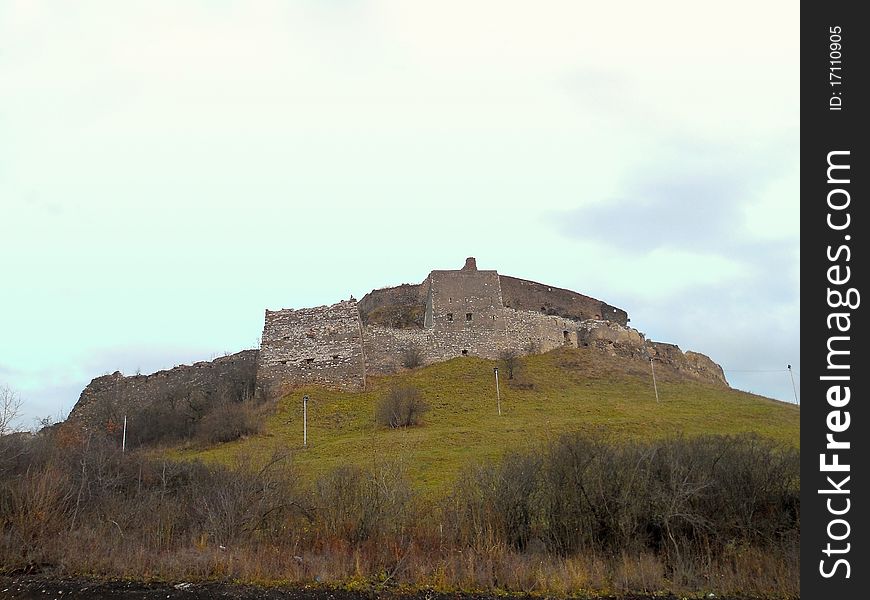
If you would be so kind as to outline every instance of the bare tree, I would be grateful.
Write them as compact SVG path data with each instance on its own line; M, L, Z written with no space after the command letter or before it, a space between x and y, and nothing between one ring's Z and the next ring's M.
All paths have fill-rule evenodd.
M516 371L519 371L521 355L516 349L510 348L506 348L499 352L498 357L508 375L508 379L513 379Z
M423 356L421 348L415 345L410 345L402 350L402 366L411 369L421 366L423 363Z
M376 423L394 428L412 426L420 424L423 414L429 410L429 406L425 401L419 389L412 386L404 386L390 390L376 405Z
M19 416L22 402L19 395L9 387L4 385L0 389L0 436L14 431L13 422Z

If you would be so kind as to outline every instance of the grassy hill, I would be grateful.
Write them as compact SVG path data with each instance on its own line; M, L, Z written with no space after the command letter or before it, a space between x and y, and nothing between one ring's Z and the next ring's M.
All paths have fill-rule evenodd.
M414 484L423 492L434 493L447 489L462 466L472 461L497 458L506 452L538 446L568 431L589 431L614 439L647 439L684 434L756 432L797 447L799 442L800 407L738 391L690 380L662 366L656 366L660 402L656 402L647 361L612 357L587 349L563 349L523 359L520 373L511 382L501 368L501 417L497 413L493 368L498 363L469 356L390 376L370 378L368 391L351 393L312 387L300 388L280 399L266 423L262 434L208 448L191 448L177 452L177 457L233 464L242 457L256 464L265 461L278 447L294 450L294 462L302 475L313 477L347 462L363 465L386 459L401 462ZM421 426L394 430L374 425L374 410L377 400L395 385L413 385L420 389L431 408ZM308 448L302 449L302 395L309 395Z

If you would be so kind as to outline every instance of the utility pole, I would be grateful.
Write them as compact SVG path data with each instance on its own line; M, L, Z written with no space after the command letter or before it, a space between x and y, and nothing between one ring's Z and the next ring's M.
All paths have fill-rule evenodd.
M497 405L498 415L501 416L500 397L499 383L498 374L498 367L494 367L495 382L496 386L497 398Z
M304 395L303 398L303 447L307 448L307 406L309 398L309 395Z
M799 401L797 393L791 364L788 364L787 366L790 376L794 394L795 400L795 404L799 404Z
M659 398L655 376L654 370L653 361L652 357L648 357L649 359L651 369L652 377L657 404L659 402Z
M123 429L122 440L122 453L125 453L126 445L127 422L127 417L125 414L124 419Z

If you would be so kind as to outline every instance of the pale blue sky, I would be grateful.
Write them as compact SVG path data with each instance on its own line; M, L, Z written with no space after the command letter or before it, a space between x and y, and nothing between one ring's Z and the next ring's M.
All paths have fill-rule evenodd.
M635 326L650 337L706 353L727 368L731 385L786 400L794 399L787 372L740 373L799 367L799 87L798 10L792 2L622 2L340 2L33 2L0 0L0 303L0 381L22 394L24 427L40 416L65 416L90 378L108 371L147 372L256 345L265 309L327 304L386 285L421 281L432 268L457 268L472 254L481 267L581 291L627 309Z

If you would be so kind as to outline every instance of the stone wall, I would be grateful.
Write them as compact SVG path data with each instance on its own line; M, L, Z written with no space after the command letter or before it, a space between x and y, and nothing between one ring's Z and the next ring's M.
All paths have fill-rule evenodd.
M431 346L431 331L422 329L398 329L377 325L363 325L364 352L366 363L366 372L372 374L387 374L396 372L402 369L402 355L407 348L414 347L420 350L424 364L429 364L438 360Z
M545 352L564 345L578 347L578 323L564 318L525 311L515 311L511 309L501 309L499 319L504 328L477 329L470 327L451 327L423 329L397 329L375 325L363 326L363 334L367 372L381 374L396 372L402 368L402 353L411 346L420 349L424 364L428 364L468 355L496 359L502 350L513 349L525 354Z
M467 267L462 270L454 271L435 270L431 272L424 284L427 289L426 307L424 327L459 333L465 331L504 331L503 308L498 272L492 270L482 271Z
M356 300L348 300L333 305L293 310L266 311L257 376L258 393L266 397L278 396L289 386L310 383L321 384L344 389L363 389L365 385L365 365L362 340L362 326Z
M132 415L146 405L158 401L178 402L192 395L207 405L222 399L233 401L245 400L254 397L258 350L247 350L210 361L197 362L191 365L183 365L148 375L125 376L119 372L95 378L86 386L69 415L68 420L94 426L105 426L110 422L121 423L125 415Z
M557 316L527 311L521 311L505 308L506 337L510 342L509 346L526 354L546 352L562 346L578 347L578 332L579 322Z
M500 280L502 297L505 306L519 310L526 310L578 320L594 319L611 321L625 326L629 321L626 311L612 306L602 301L569 290L508 276L501 275Z

